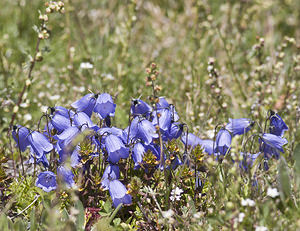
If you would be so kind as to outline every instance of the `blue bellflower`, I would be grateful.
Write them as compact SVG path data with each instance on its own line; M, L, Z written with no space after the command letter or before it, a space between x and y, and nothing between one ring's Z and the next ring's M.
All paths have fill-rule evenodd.
M91 116L93 111L96 103L96 100L98 96L97 94L89 93L80 99L71 104L71 106L77 110L77 112L85 112L90 118Z
M219 154L223 155L227 154L228 150L230 149L231 143L232 138L230 132L225 129L221 128L223 129L220 129L216 137L215 148L215 152Z
M109 182L113 180L119 179L120 175L120 173L119 166L111 164L109 164L106 168L103 174L101 181L101 185L104 190L108 190L109 188Z
M17 144L18 147L20 148L21 152L24 152L29 145L30 145L28 139L28 135L29 137L30 131L25 127L23 127L19 125L15 126L14 127L12 133L13 138Z
M134 116L139 116L137 115L145 116L147 119L148 117L152 111L152 107L145 102L139 99L133 99L131 102L131 114Z
M105 139L105 147L108 153L108 160L112 163L116 163L122 158L128 158L129 154L129 148L125 147L125 146L120 138L112 134L110 135L108 135Z
M270 147L276 149L281 152L284 152L283 147L284 145L288 143L286 139L276 135L268 133L264 133L261 137L261 141L265 144L269 145Z
M97 113L101 119L104 119L109 116L114 116L115 112L116 104L114 104L112 97L107 93L102 93L104 94L100 94L97 98L96 104L93 110L93 111Z
M56 176L53 172L49 171L44 171L46 172L41 172L38 176L36 182L36 186L40 188L46 192L49 192L56 189L57 187Z
M271 110L271 115L269 119L270 121L270 127L269 129L271 134L272 134L283 137L282 136L284 135L284 132L288 130L288 127L282 119L276 112L276 114L272 111Z
M230 132L231 132L233 136L237 135L241 135L246 133L253 127L254 123L254 122L247 118L233 119L230 118L228 123L225 128Z
M109 191L111 197L113 202L113 206L116 207L121 203L126 204L128 205L132 203L132 196L127 193L127 190L125 186L118 180L111 180L108 185Z
M72 172L69 168L63 166L59 166L57 169L57 175L59 179L61 179L64 184L65 182L65 185L69 188L73 187L75 184L74 180L73 177L74 179L74 174Z
M187 137L185 133L181 138L181 141L185 144L183 145L192 146L194 148L198 145L200 145L203 149L204 147L204 151L210 155L213 154L213 149L214 141L212 140L203 140L198 137L195 135L189 132Z

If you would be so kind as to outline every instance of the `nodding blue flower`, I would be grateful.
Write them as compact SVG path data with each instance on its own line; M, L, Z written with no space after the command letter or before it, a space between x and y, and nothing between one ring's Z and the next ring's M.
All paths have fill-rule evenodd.
M109 188L109 192L113 202L113 206L116 207L121 203L126 204L128 205L132 203L132 196L127 193L127 190L125 186L118 180L111 180L113 181L109 181L108 188Z
M13 131L13 136L15 140L20 146L21 151L25 151L26 147L30 146L32 151L36 156L37 160L38 159L42 158L43 155L50 152L53 148L53 146L44 135L36 131L29 131L26 127L25 129L24 127L19 129L19 133L18 131Z
M108 190L109 188L109 182L113 180L119 179L120 175L120 173L119 166L115 165L109 164L106 168L103 174L101 181L101 185L104 190Z
M200 145L203 149L204 147L204 151L210 155L213 154L213 149L214 141L212 140L203 140L198 137L195 135L189 132L187 137L185 133L181 138L181 141L185 144L183 145L192 146L190 147L194 148L198 145ZM186 142L187 140L187 144Z
M41 158L37 158L31 146L30 149L30 156L29 160L28 160L23 163L28 164L32 164L36 163L37 164L42 163L45 168L49 167L49 162L45 154L43 154Z
M220 154L223 155L227 154L228 150L229 151L231 144L232 137L231 136L230 132L223 128L221 129L220 129L216 137L215 148L215 152Z
M130 127L126 128L123 133L123 140L127 142L128 134L129 132L129 140L136 139L140 139L147 145L148 145L152 142L153 138L158 138L158 135L154 126L151 122L145 119L141 119L137 117L135 117L132 121L130 125Z
M80 148L78 145L73 149L75 150L69 150L64 148L63 141L61 141L61 140L57 142L56 147L56 151L58 152L59 156L59 163L64 164L62 163L69 162L70 162L71 167L73 167L73 168L77 167L80 162L81 156L80 158L79 152Z
M30 144L28 140L28 135L29 137L30 131L25 127L23 127L19 125L15 126L13 128L12 134L13 138L17 144L17 145L20 149L23 153Z
M67 128L71 127L71 122L69 118L62 116L64 115L58 114L54 114L56 115L52 116L50 122L54 129L55 128L58 132L59 133L60 133L67 129ZM46 128L46 132L48 130L47 126ZM51 130L50 128L49 126L49 130Z
M159 97L159 102L156 104L157 110L166 109L168 108L170 110L172 117L172 122L175 122L179 120L179 118L178 114L175 109L174 105L170 105L166 100L164 97Z
M133 99L131 102L131 114L134 116L139 116L137 115L145 116L147 119L148 117L152 111L152 107L145 102L139 99Z
M284 145L288 143L286 139L276 135L268 133L264 133L260 138L260 141L264 143L262 143L262 148L265 153L265 150L264 150L267 146L263 144L266 144L270 146L270 147L276 149L281 152L284 152L283 147Z
M61 106L57 106L55 107L50 108L51 112L51 115L60 115L64 117L69 119L73 117L74 113L75 112L70 109L67 109Z
M154 126L157 126L159 124L160 129L165 132L169 132L171 126L172 120L172 115L169 109L167 108L165 109L161 109L156 112L153 113L154 115L153 121L152 122ZM155 114L158 113L157 115ZM157 119L158 116L158 121Z
M125 147L125 146L120 138L112 134L109 134L105 139L105 147L108 153L108 160L112 163L116 163L122 158L128 158L129 154L129 148Z
M248 171L253 165L257 157L261 154L260 152L255 154L246 153L242 153L241 151L240 155L244 158L243 159L239 164L240 165L238 166L246 171Z
M135 169L138 168L143 161L143 158L145 151L146 153L144 145L141 143L136 143L134 146L133 150L132 151L132 157L135 164Z
M60 134L55 136L58 140L62 140L63 141L63 145L64 147L70 144L71 144L72 140L80 133L80 129L76 126L71 126L73 127L70 127L65 130Z
M288 130L288 127L282 119L278 114L272 111L271 110L271 114L269 118L270 122L270 127L269 129L271 134L272 134L283 137L282 136L284 135L284 132Z
M64 166L59 166L57 169L57 177L62 180L63 183L65 183L65 185L69 188L73 187L75 185L74 178L73 180L74 176L74 175L70 169Z
M57 187L56 176L53 172L49 171L45 171L40 173L37 178L36 183L35 185L40 188L46 192L49 192L56 189Z
M246 133L253 127L254 123L254 122L247 118L233 119L230 118L228 123L225 128L230 132L231 132L233 136L237 135L241 135Z
M97 99L96 104L93 110L94 112L98 113L98 114L102 120L109 116L114 116L115 112L116 104L115 105L112 98L108 93L105 93L98 95Z
M74 124L79 127L82 127L82 129L89 128L93 128L95 126L88 115L87 114L83 112L78 112L80 113L75 113L73 120L74 118Z
M165 132L161 135L163 135L163 139L164 141L171 140L179 138L182 134L183 130L183 124L182 124L175 122L176 123L172 123L168 132Z
M98 96L98 94L89 93L80 99L71 104L71 106L77 110L77 112L85 112L90 118L91 116L93 111L96 103L96 100Z

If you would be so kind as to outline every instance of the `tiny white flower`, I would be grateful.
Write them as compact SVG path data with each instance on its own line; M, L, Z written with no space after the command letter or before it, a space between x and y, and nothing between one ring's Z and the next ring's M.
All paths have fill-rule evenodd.
M172 201L176 200L180 200L181 196L181 195L183 192L183 190L177 187L171 191L171 193L170 200Z
M255 229L255 231L268 231L267 227L261 226L257 226Z
M248 198L246 199L242 199L241 204L242 206L246 206L253 207L255 206L255 202L252 200Z
M49 99L54 101L59 99L61 97L58 95L52 95L54 96L50 96Z
M25 114L24 117L25 122L28 121L30 121L32 118L31 114Z
M273 198L277 197L278 195L279 197L279 192L278 192L277 188L271 188L269 187L267 191L267 196L269 196Z
M92 69L93 68L93 64L92 64L88 62L83 62L80 64L80 68L83 69Z
M169 219L174 215L174 211L171 209L167 210L169 211L162 211L162 213L163 217Z
M245 215L242 211L240 214L239 212L238 221L241 222L242 222L245 216Z

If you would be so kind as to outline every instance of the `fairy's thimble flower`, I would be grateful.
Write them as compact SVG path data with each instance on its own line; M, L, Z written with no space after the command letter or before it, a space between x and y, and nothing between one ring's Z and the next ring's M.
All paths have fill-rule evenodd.
M181 141L185 144L183 145L192 146L194 148L198 145L200 145L203 149L204 147L204 151L210 155L214 153L213 149L214 141L212 140L203 140L198 137L195 135L189 132L187 137L186 134L185 134L181 136Z
M69 188L73 187L75 184L74 180L73 177L74 179L74 175L71 170L71 169L68 168L64 166L59 166L57 169L57 177L61 179L64 184L65 182L65 185Z
M109 182L113 180L119 179L120 175L120 173L119 166L111 164L109 164L106 168L103 174L101 181L101 185L104 190L108 190L109 186Z
M38 176L36 182L36 186L42 189L46 192L49 192L56 189L57 187L56 176L53 172L49 171L44 171L46 172L41 172Z
M220 129L216 137L216 142L215 152L221 154L221 155L225 155L230 149L231 143L232 138L230 132L225 129L221 128L223 129Z
M93 110L94 112L98 114L101 119L104 119L109 116L114 116L115 112L116 104L115 105L112 98L108 93L104 93L97 96L96 104Z
M89 117L91 116L95 106L98 95L92 94L94 93L89 93L80 99L71 104L71 106L77 110L79 112L85 112Z
M284 145L288 143L286 139L276 135L268 133L264 133L261 137L261 141L265 144L269 145L270 147L275 149L281 152L284 152L283 147ZM264 146L263 150L265 148ZM265 153L265 150L264 151Z
M270 121L270 127L269 129L271 134L273 134L282 137L284 133L284 132L288 130L288 127L282 119L278 114L272 111L271 110L271 114L269 119Z
M237 135L241 135L246 133L253 127L254 123L254 122L247 118L232 119L230 118L228 123L225 128L230 132L231 132L233 136Z
M125 147L125 146L120 138L112 134L110 135L108 135L105 139L105 147L108 153L108 160L112 163L116 163L122 158L127 158L129 155L129 148Z
M152 107L145 102L140 99L133 99L131 102L131 114L134 116L143 115L147 118L152 111Z
M127 190L125 186L118 180L111 180L113 181L109 181L109 185L108 186L110 195L112 199L114 207L116 207L121 203L125 204L127 205L132 203L132 197L131 195L127 193Z

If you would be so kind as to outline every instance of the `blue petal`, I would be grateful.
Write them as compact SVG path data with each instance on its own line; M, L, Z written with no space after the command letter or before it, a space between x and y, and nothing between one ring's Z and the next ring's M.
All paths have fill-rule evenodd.
M64 117L69 119L73 117L74 113L75 112L69 109L67 109L61 106L56 106L55 109L55 115L60 115Z
M241 135L246 133L251 129L254 124L250 119L246 118L232 119L230 118L228 123L225 128L230 132L234 135L233 136L237 135Z
M38 176L36 182L36 186L42 189L47 192L49 192L56 189L57 188L56 177L54 173L50 171L44 171L46 172L41 172Z
M138 138L142 139L145 143L147 145L148 145L152 142L153 138L158 138L158 133L157 135L156 130L153 124L149 121L144 119L145 120L140 121L137 125L137 131L136 138Z
M74 108L79 112L85 112L89 117L91 116L94 109L96 103L96 99L94 94L91 93L86 95L85 96L70 105Z
M270 117L270 133L279 136L283 136L284 132L288 130L288 127L282 119L277 113L275 115L274 111Z
M79 126L89 127L87 128L92 128L94 125L89 116L84 112L80 112L75 114L73 120L74 118L74 123L75 125L81 127Z
M279 136L277 136L273 134L268 133L264 133L262 137L261 138L263 142L269 145L273 148L277 149L282 152L284 152L283 148L281 147L284 145L288 143L286 139Z
M121 139L114 135L110 135L105 138L105 146L109 156L108 155L108 160L113 163L117 163L120 159L121 158L128 158L129 154L129 148L126 148Z
M171 127L172 115L169 109L162 109L157 112L160 115L158 119L159 121L159 125L161 130L165 131L169 131L170 127ZM157 117L156 113L154 113L154 117L153 122L154 126L158 125Z
M33 150L37 157L37 158L41 158L43 155L44 154L50 152L53 148L53 146L44 135L36 131L34 131L28 136L28 140Z
M116 105L115 103L114 105L112 98L109 94L105 93L104 93L100 95L99 95L97 99L96 104L94 108L94 112L98 113L101 119L105 119L108 116L114 116Z
M18 147L20 148L21 152L24 152L29 145L28 137L30 132L26 127L23 127L19 125L13 128L12 134L13 138L17 144Z
M221 154L224 155L227 153L229 148L230 148L231 144L231 138L232 140L230 133L225 129L220 129L220 130L217 135L216 140L216 152Z
M118 180L114 180L109 182L109 192L113 202L114 207L116 207L121 203L126 204L130 204L132 203L132 199L131 195L127 194L127 190L125 186Z
M113 165L109 164L106 168L103 174L103 175L102 179L101 184L104 189L108 189L109 185L109 182L113 180L119 179L120 175L120 171L118 166L117 165Z
M134 146L134 147L132 151L132 157L135 164L135 167L139 166L140 163L142 163L144 154L145 153L145 149L144 145L140 143L136 143Z
M133 99L131 103L131 113L133 116L142 115L146 116L147 117L152 111L152 107L145 102L139 99Z
M51 122L52 125L59 133L70 127L71 125L70 119L59 114L56 114L52 117ZM49 129L50 131L50 128Z
M55 136L60 140L63 140L64 142L64 146L68 145L69 144L70 144L73 139L74 138L78 135L80 131L79 130L76 126L71 126L73 127L70 127L62 132L61 134Z
M57 175L67 186L69 188L73 187L75 183L73 177L74 179L74 175L71 170L63 166L59 166L57 169Z
M213 152L213 149L214 141L210 140L203 140L198 137L195 135L191 133L188 133L188 137L187 144L188 146L192 146L194 148L198 145L200 145L203 149L204 147L205 152L209 154L210 156ZM181 140L186 146L186 139L187 137L185 133L181 138Z

